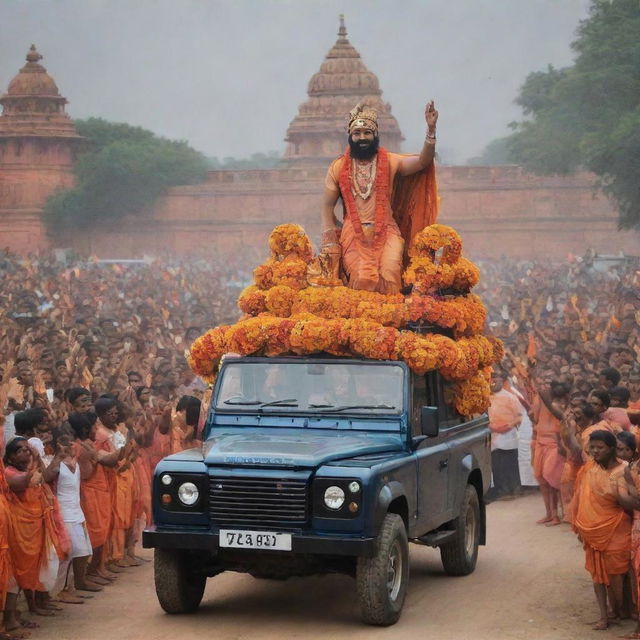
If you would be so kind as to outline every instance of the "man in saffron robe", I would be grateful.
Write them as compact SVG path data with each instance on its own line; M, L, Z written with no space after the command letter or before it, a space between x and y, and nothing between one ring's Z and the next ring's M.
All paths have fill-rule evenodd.
M550 391L543 390L538 392L538 396L534 403L534 420L535 426L533 442L533 467L536 479L539 484L545 507L545 516L536 522L550 526L560 525L561 521L558 515L559 492L562 472L566 461L560 454L559 449L561 420L568 405L568 395L570 391L572 381L565 377L551 382Z
M608 598L614 618L620 618L623 604L623 579L629 568L631 540L631 519L622 506L626 490L624 475L625 464L616 458L616 437L608 431L598 430L589 436L591 459L582 467L576 480L576 497L573 527L583 544L586 556L585 568L591 574L601 617L592 627L597 630L607 629L610 623L607 606Z
M335 160L329 168L326 179L322 213L322 248L321 255L337 266L339 256L350 288L396 294L400 291L404 251L414 234L436 221L437 201L433 163L435 152L437 113L432 100L426 105L425 117L428 127L424 145L419 155L404 156L390 152L379 146L377 112L366 106L358 105L351 111L348 128L349 146L344 155ZM423 183L407 185L407 189L394 189L396 176L415 176L425 172ZM344 224L339 231L333 209L340 197L344 207ZM406 196L408 191L415 191L413 196ZM393 210L397 201L398 212Z

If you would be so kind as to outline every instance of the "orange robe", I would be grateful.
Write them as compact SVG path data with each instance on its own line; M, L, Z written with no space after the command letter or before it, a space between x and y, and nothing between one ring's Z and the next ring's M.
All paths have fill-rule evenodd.
M40 580L41 569L47 564L50 550L53 544L59 557L64 557L57 532L54 517L55 500L49 488L41 483L19 492L9 491L10 507L13 513L14 533L13 558L15 579L22 589L43 590ZM16 476L24 473L10 466L4 471L7 477Z
M6 482L4 465L0 459L0 609L4 609L4 605L9 582L14 573L13 565L11 557L11 552L12 548L15 544L13 537L13 521L8 497L10 490Z
M112 509L112 502L110 486L106 468L99 463L94 465L94 472L89 478L81 480L80 489L81 506L83 511L91 543L93 549L103 546L107 539L111 527ZM96 442L96 449L109 452L107 444L103 442L99 446ZM81 444L76 442L76 457L81 455Z
M111 558L118 561L124 557L125 547L125 532L133 525L134 495L135 478L133 467L128 463L120 463L115 479L113 498L113 523L111 537Z
M640 580L640 510L634 510L631 534L631 561L635 576L636 584L636 596L637 600L636 605L637 609L640 610ZM640 493L640 474L639 476L637 466L633 469L634 471L633 476L636 488Z
M576 479L582 465L590 459L589 448L589 438L592 433L597 430L607 430L615 435L620 430L615 426L605 421L601 421L584 429L577 436L582 449L582 457L570 456L565 463L560 484L560 490L565 522L573 523L575 504L574 500Z
M381 153L386 153L388 160L388 175L384 177L386 192L378 194L375 181L370 195L365 200L357 193L353 194L357 216L362 226L363 238L359 237L353 222L347 212L347 206L340 182L344 164L348 158L344 154L330 165L325 181L325 188L341 193L345 210L344 222L340 235L342 263L348 278L350 288L388 293L398 293L402 287L401 277L406 245L417 232L426 226L435 222L437 214L437 196L435 182L435 172L432 165L427 172L420 172L414 181L407 181L407 185L394 185L394 180L402 164L404 156L382 150L378 154L378 171L381 164ZM385 199L383 218L376 221L377 196ZM391 204L393 197L395 206L405 209L399 215L402 232L394 216ZM377 225L382 225L381 242L374 242L374 232Z
M573 502L575 491L575 482L583 461L570 456L566 460L560 480L560 494L564 516L564 522L573 523L574 513L574 507Z
M629 570L631 541L631 519L617 501L618 485L623 483L624 463L618 463L614 469L605 469L593 460L589 460L581 469L576 480L576 491L574 529L582 541L586 556L585 568L591 573L593 582L608 585L610 575L625 574Z
M150 525L152 521L151 516L152 512L151 507L151 487L149 466L147 457L139 450L138 455L134 461L133 466L135 481L134 504L134 520L140 519L144 519L146 526Z
M533 468L536 479L540 484L547 483L555 489L560 489L561 477L566 460L558 452L558 439L560 431L560 421L555 418L539 397L534 402L535 431Z
M163 435L156 426L153 434L153 438L149 453L151 471L152 475L158 462L171 453L171 437L169 433Z

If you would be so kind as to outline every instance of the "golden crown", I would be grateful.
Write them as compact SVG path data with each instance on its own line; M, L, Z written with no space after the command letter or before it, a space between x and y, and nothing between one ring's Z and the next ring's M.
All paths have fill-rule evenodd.
M378 130L377 117L377 113L375 109L363 104L359 104L351 110L349 114L348 130L350 134L355 128L370 128L377 134Z

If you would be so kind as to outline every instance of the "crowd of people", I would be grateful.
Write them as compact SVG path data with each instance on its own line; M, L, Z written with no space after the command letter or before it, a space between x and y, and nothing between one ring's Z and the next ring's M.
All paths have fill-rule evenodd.
M144 561L135 553L143 528L151 522L151 476L159 459L197 443L202 425L206 385L191 373L184 354L193 340L211 326L237 319L236 298L251 274L241 261L159 260L109 263L55 255L23 257L0 253L0 323L0 414L3 449L0 477L0 601L5 602L0 638L26 638L37 623L20 612L18 596L22 592L29 613L41 616L54 614L65 603L80 604L115 580L119 573Z
M163 456L190 446L199 439L209 390L190 370L184 354L192 341L209 327L237 320L236 296L249 281L256 256L211 261L166 259L109 263L72 256L45 255L25 257L0 252L0 377L0 417L3 421L3 467L0 476L0 597L5 603L1 637L26 637L35 622L19 610L20 592L31 614L50 615L64 603L81 603L143 561L136 553L142 530L151 520L150 490L153 468ZM490 330L505 342L507 356L494 375L490 418L493 435L494 484L488 500L509 499L528 487L540 486L545 512L540 524L555 525L567 520L581 533L595 577L611 585L603 601L617 614L621 562L631 560L631 516L620 516L625 547L609 568L609 547L591 542L589 525L600 511L586 478L616 478L616 498L607 501L607 509L633 514L640 485L635 469L634 410L640 408L639 264L630 259L604 260L590 254L559 263L518 261L505 258L480 264L482 276L479 292L488 308ZM601 444L611 453L611 440L603 431L618 439L619 456L631 457L631 469L594 452Z
M500 368L493 371L490 417L494 485L488 495L489 500L509 500L531 486L539 487L545 511L538 524L552 526L568 523L580 538L586 554L586 568L592 575L600 616L593 629L604 629L621 618L638 615L638 586L640 578L640 390L640 262L633 259L605 259L589 254L560 264L503 260L483 265L483 298L488 305L493 332L504 340L507 354ZM629 585L629 597L625 599L625 579ZM640 626L630 637L640 637Z

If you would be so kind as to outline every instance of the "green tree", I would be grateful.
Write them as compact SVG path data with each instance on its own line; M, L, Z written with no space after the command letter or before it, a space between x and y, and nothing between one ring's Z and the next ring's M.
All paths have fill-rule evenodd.
M495 139L487 145L479 156L473 157L468 160L466 164L473 165L502 165L511 163L508 142L509 138L504 137Z
M145 207L153 203L166 187L183 184L192 184L200 182L205 178L208 167L206 158L183 142L158 137L143 128L93 118L75 123L79 133L86 138L86 148L78 157L75 167L77 184L74 188L56 192L47 201L44 211L45 219L52 231L59 232L71 227L90 227L110 223L124 215L138 213Z
M539 173L568 173L584 167L599 176L599 186L616 201L619 211L619 223L622 228L640 228L640 2L636 0L592 0L589 17L580 23L572 48L576 54L573 66L558 70L550 66L546 71L532 73L527 77L516 101L522 108L527 120L512 124L513 132L507 141L509 159Z

